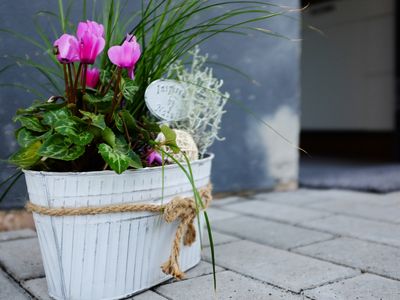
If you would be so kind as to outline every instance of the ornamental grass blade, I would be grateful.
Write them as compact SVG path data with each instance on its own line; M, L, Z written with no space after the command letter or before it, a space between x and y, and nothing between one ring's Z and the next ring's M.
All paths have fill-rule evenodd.
M13 179L11 182L4 191L1 195L0 198L0 203L2 202L12 188L17 182L19 179L23 174L24 173L20 170L18 170L18 171L1 183L0 186L3 186L5 183L13 178Z
M209 220L208 215L206 211L203 212L207 228L208 236L210 244L210 250L212 263L213 273L213 282L214 290L216 293L217 287L216 269L215 252L213 238L211 226Z

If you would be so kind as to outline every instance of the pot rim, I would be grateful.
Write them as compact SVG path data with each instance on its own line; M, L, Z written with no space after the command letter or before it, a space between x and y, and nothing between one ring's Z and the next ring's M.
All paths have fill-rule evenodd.
M21 169L26 174L35 175L58 176L68 176L73 175L77 176L94 175L125 175L129 173L133 173L137 174L160 170L162 169L162 166L155 167L148 167L140 169L129 169L121 174L117 174L115 171L111 170L96 171L78 172L62 172L40 171ZM204 158L196 160L191 162L191 166L211 161L214 159L215 155L212 153L207 153ZM164 168L166 170L180 167L176 164L171 164L169 165L165 165ZM186 163L182 163L183 167L187 165Z

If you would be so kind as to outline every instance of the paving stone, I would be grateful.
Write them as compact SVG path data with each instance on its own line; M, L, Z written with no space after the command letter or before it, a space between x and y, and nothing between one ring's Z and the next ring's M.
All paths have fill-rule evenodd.
M143 293L142 293L131 298L128 299L139 300L167 300L167 298L163 297L160 295L152 291L147 291Z
M226 207L228 209L239 213L251 215L263 218L267 218L294 224L308 220L311 220L325 217L331 215L331 213L297 207L269 202L256 200L254 201L248 201L244 203L233 204Z
M348 299L367 300L377 299L386 300L396 300L400 299L400 282L370 274L364 274L359 276L342 281L320 287L310 290L305 291L304 294L312 299L320 300L350 300Z
M44 278L36 278L38 279L34 279L23 282L22 284L24 288L37 298L41 300L51 300L50 296L48 295L48 291L46 279Z
M326 203L332 200L339 200L351 202L355 201L356 202L362 202L366 204L381 206L387 206L394 205L399 202L399 199L396 199L396 197L390 197L384 194L378 194L362 192L354 191L342 190L338 190L333 189L329 190L319 190L319 197L322 201Z
M44 271L38 242L37 238L31 238L27 239L17 240L12 241L0 242L0 264L4 266L7 270L11 274L16 278L20 280L33 279L33 278L44 277Z
M306 204L317 202L323 202L324 198L320 196L325 191L306 189L298 189L300 190L285 192L270 192L257 194L251 198L258 200L269 201L284 204L288 204L298 206L302 206Z
M157 292L170 299L177 300L181 300L194 299L199 300L224 299L241 300L245 299L260 300L298 300L302 299L300 296L287 292L255 280L250 279L241 275L229 271L225 271L217 274L217 293L215 294L213 287L213 275L208 275L194 279L177 282L161 286L157 288Z
M336 215L338 216L332 216L322 219L305 222L300 225L310 228L326 231L333 233L357 238L400 247L400 225L381 222L352 217Z
M251 277L294 292L299 292L304 289L315 287L325 283L343 279L357 275L359 271L296 254L247 241L239 241L228 244L216 246L216 264L226 268ZM209 251L204 251L203 255L208 262L210 258Z
M4 232L0 232L0 242L4 241L20 239L25 238L36 237L36 232L30 229L22 229L24 230L8 231Z
M321 210L341 213L343 214L357 216L372 219L391 222L400 223L400 209L394 209L390 206L386 206L378 205L367 203L361 199L355 200L350 201L346 199L336 199L331 201L316 203L306 206L311 208Z
M364 271L367 271L390 277L397 279L400 279L400 249L395 247L347 238L341 238L332 240L298 248L292 251L329 261L354 267L359 268Z
M387 200L385 201L390 202L390 201L392 202L391 204L392 206L396 206L400 205L400 192L391 192L393 193L386 194L384 195Z
M207 212L210 222L213 222L218 220L222 220L232 218L238 216L238 214L230 211L224 210L224 208L220 209L216 208L209 208L208 207Z
M50 296L48 294L47 283L45 278L36 278L38 279L29 280L23 283L23 287L33 295L40 300L51 300ZM152 291L146 291L144 292L129 298L127 299L142 300L165 300L167 299L163 297Z
M8 278L5 274L0 271L0 299L4 299L4 300L8 299L17 300L25 300L30 299L27 294L25 294L23 290L17 287L17 285L12 282L10 278Z
M197 266L193 268L186 272L185 280L188 279L194 278L206 275L211 274L213 273L212 264L205 261L201 261ZM224 270L224 269L218 266L216 266L216 272L220 272Z
M243 201L247 201L247 199L241 197L235 196L229 196L231 197L226 197L219 199L214 199L212 202L211 207L219 207L234 203Z
M256 242L273 246L279 248L287 249L320 241L327 240L333 237L333 235L310 230L271 221L253 218L245 216L219 221L213 223L213 228L218 231L238 236L238 237Z
M227 243L239 240L239 238L229 235L225 234L215 231L214 227L214 223L211 224L213 230L212 232L214 245L224 244ZM205 229L205 233L204 231L202 241L204 247L206 247L210 246L208 235L207 231Z

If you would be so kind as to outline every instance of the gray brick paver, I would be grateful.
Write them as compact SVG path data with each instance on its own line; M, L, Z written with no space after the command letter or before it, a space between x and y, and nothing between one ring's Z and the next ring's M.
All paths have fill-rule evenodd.
M314 191L320 200L312 203L328 203L332 201L340 200L348 202L354 202L356 203L361 202L367 204L379 206L390 206L394 205L400 202L394 198L396 197L387 196L389 195L370 193L357 191L341 190L332 189L328 190L320 190Z
M223 300L227 299L236 300L250 299L255 300L299 300L303 299L301 296L290 293L260 282L229 271L225 271L217 274L217 294L214 293L213 284L213 277L210 275L184 281L176 282L171 284L163 285L157 288L157 291L170 299L177 300L186 300L190 299L203 300L210 300L214 299L219 300Z
M220 208L212 208L212 207L207 209L207 213L210 221L215 222L215 221L227 219L238 216L238 214L230 211L228 211L223 208L219 209Z
M190 279L206 275L211 274L213 273L212 264L209 264L211 263L205 261L201 261L198 265L186 272L185 271L185 276L184 280ZM220 272L224 270L224 269L218 266L216 266L216 272Z
M320 241L327 240L333 237L333 235L310 230L276 222L253 218L245 216L238 217L221 221L213 222L213 228L218 231L238 236L238 237L260 243L273 246L278 248L287 249Z
M342 199L337 199L323 202L313 203L306 206L311 208L325 211L329 211L343 214L347 215L351 215L361 217L368 219L377 220L381 221L388 222L400 223L400 209L395 209L390 206L385 206L369 203L361 199L356 200Z
M44 278L38 278L30 280L29 280L22 283L23 287L27 290L34 296L38 299L41 300L51 300L50 296L48 295L48 291L46 279Z
M322 191L317 190L303 189L298 189L300 190L285 192L270 192L257 194L251 197L252 198L257 200L268 201L274 202L282 204L287 204L297 206L302 206L306 204L317 202L324 202L325 199L321 196Z
M248 199L237 196L229 196L231 197L227 197L220 199L214 199L211 205L211 207L220 207L225 206L225 205L234 203L244 201L248 201L246 200Z
M230 235L224 234L214 230L214 223L210 224L213 228L212 234L213 238L213 242L215 246L216 245L228 243L239 240L239 238ZM203 237L202 239L203 247L207 247L210 245L209 240L208 234L207 232L203 232Z
M322 284L358 275L359 271L304 256L258 244L248 241L238 241L229 244L216 246L216 263L223 267L251 277L294 292L299 292L303 289L314 287ZM209 261L210 257L209 251L204 251L205 258Z
M368 220L356 217L352 217L339 215L335 215L322 219L314 220L301 223L301 226L312 229L320 230L332 233L356 238L400 247L400 225L396 224L386 223L378 221Z
M295 252L329 261L353 267L359 268L364 271L367 271L400 280L400 249L395 247L378 244L370 242L362 241L349 238L339 238L337 239L314 244L309 246L302 247L292 250Z
M144 292L133 297L127 299L132 300L168 300L168 299L154 292L155 291L148 291Z
M226 209L239 213L274 220L286 222L291 224L295 224L301 222L309 220L317 219L329 216L332 213L297 207L284 204L280 204L269 202L262 201L258 200L243 202L226 206Z
M8 231L4 232L0 232L0 242L19 239L25 238L36 237L36 232L30 229L22 229L24 230Z
M44 277L44 270L41 255L37 238L28 238L30 239L25 239L2 242L0 244L0 264L4 266L13 277L19 280L31 279L40 277Z
M303 292L306 296L316 300L380 300L396 300L400 299L400 282L370 274L364 274L359 276L338 282Z
M27 300L31 298L21 289L9 278L0 270L0 299L9 300Z

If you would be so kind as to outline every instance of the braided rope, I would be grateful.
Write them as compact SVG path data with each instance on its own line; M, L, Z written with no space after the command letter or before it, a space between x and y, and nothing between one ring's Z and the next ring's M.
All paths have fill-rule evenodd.
M197 206L193 197L186 197L176 196L168 204L149 204L137 203L113 204L101 206L77 207L76 208L68 207L51 208L35 204L29 201L26 205L26 209L31 212L54 217L72 216L93 215L115 213L138 212L157 212L162 214L164 219L168 224L179 219L180 222L176 231L174 240L173 240L169 259L160 267L165 274L171 275L178 280L184 278L184 273L180 270L179 259L182 238L185 246L191 246L196 238L196 230L194 224L194 220L197 214ZM207 208L212 200L212 187L210 183L207 186L199 191L200 196L202 200L203 208Z

